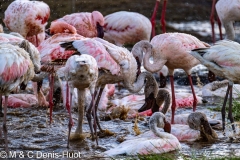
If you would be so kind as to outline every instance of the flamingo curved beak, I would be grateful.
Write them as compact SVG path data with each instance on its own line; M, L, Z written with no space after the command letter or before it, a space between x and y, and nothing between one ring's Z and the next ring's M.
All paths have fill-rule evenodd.
M165 122L164 128L163 128L165 132L170 133L171 133L171 124L167 121L164 119L164 124Z
M155 103L153 102L156 102L155 98L153 93L152 93L146 98L145 96L145 102L143 106L138 110L138 112L142 112L147 110L151 108L152 108Z
M97 21L97 27L96 25L97 33L97 37L102 38L104 37L104 33L103 26L101 26Z

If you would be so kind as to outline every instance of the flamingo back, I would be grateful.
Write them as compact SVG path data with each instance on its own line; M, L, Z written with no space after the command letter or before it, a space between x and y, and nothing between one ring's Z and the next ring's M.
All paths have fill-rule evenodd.
M104 39L117 45L121 46L124 44L134 44L139 41L144 40L150 40L152 26L150 20L146 17L138 13L134 12L120 11L121 12L116 12L105 16L104 33Z
M88 54L94 57L96 60L98 64L98 67L104 69L108 70L114 75L119 75L120 71L120 67L107 51L103 45L99 42L94 39L87 38L82 40L76 41L74 41L72 45L82 54Z
M20 33L24 37L36 35L39 33L43 32L46 25L47 25L47 21L50 15L50 9L48 5L46 3L38 1L21 0L17 0L15 1L14 1L10 4L5 12L5 16L3 21L9 30Z
M151 41L151 43L153 47L153 56L156 61L158 59L167 60L166 65L169 69L173 70L179 68L184 69L189 75L190 73L190 69L200 63L197 59L190 55L189 56L189 51L190 51L197 48L205 48L209 46L208 44L201 41L195 37L191 35L183 33L164 33L166 34L161 34L154 37Z
M62 48L59 46L60 42L68 41L72 41L81 39L85 38L83 36L76 34L63 33L60 33L56 34L42 42L38 47L39 53L40 51L41 62L44 63L50 63L58 59L67 59L75 52L73 51L66 51Z
M32 61L31 61L28 53L23 49L22 49L15 45L4 43L0 45L0 87L0 92L4 94L8 94L14 89L21 83L24 82L26 83L33 78L34 74L34 71Z
M51 21L50 30L50 34L63 33L69 33L76 34L77 32L75 27L63 21L53 21L52 23Z
M57 20L58 21L63 21L75 27L77 31L77 33L85 37L91 37L89 38L96 37L97 35L96 23L95 20L92 18L96 15L97 15L96 20L102 23L101 21L105 22L104 21L103 16L102 16L102 20L100 21L97 19L101 19L99 15L103 15L99 12L99 14L95 14L94 15L91 13L85 12L81 12L79 13L75 13L67 15ZM94 13L96 12L95 10Z
M27 41L25 41L25 39L21 37L21 36L14 32L9 33L11 34L1 33L0 34L0 43L6 42L9 43L16 45L21 45L24 40L26 44L27 45L20 47L26 50L24 51L27 51L34 66L34 68L35 72L39 72L40 70L40 54L36 47L31 43Z
M116 63L120 65L121 72L123 77L124 77L124 83L133 84L136 79L137 67L137 63L135 59L132 54L129 50L123 47L119 47L107 41L100 38L93 38L97 41L101 42L105 47L107 51L116 62Z

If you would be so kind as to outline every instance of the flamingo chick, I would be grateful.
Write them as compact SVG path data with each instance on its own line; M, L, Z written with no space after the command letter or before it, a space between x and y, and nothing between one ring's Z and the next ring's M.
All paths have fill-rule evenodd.
M70 105L68 101L69 99L67 96L66 101L66 107L69 108L69 112L70 116L69 121L69 126L68 143L67 147L69 147L69 139L71 130L73 123L71 113L71 105L73 90L75 88L77 88L78 92L78 124L76 129L75 134L82 134L82 128L84 113L85 99L86 89L90 88L90 92L92 96L92 102L94 99L94 92L96 83L98 76L98 68L96 60L91 56L89 55L84 54L82 55L74 55L69 58L66 63L65 67L61 68L63 71L65 75L64 75L67 81L67 91L66 95L68 96L68 84L70 87Z
M5 95L4 112L3 124L3 128L5 140L5 148L8 153L8 143L7 136L6 117L7 111L8 97L10 93L10 92L17 88L21 83L25 83L25 84L33 78L35 73L34 72L34 67L29 55L29 53L24 50L16 45L9 44L5 43L1 43L3 44L0 44L0 97L2 97L2 95ZM24 40L23 43L25 43Z
M146 134L142 134L133 139L124 141L116 147L105 152L103 153L109 156L114 156L122 154L133 155L138 155L136 154L145 155L155 153L159 154L169 152L175 150L179 150L181 149L181 145L177 138L173 135L169 133L170 131L170 124L166 121L165 116L165 115L159 112L158 113L162 116L160 116L156 119L150 118L149 123L150 129L151 131ZM164 128L165 132L156 132L153 130L157 127Z
M229 100L229 107L228 118L229 118L232 125L233 130L235 131L235 127L233 123L234 121L232 114L232 91L233 83L240 83L239 77L240 75L239 68L240 70L240 54L239 52L240 48L240 44L236 42L228 40L221 40L223 41L219 41L214 45L210 47L206 48L201 48L193 50L189 53L192 55L196 58L204 65L210 70L220 77L221 77L225 78L229 80L229 82L222 108L221 113L222 111L222 118L223 132L225 129L225 109L228 96L229 92L230 93Z
M132 52L135 57L142 57L144 48L146 50L146 54L144 55L143 62L144 68L148 71L153 73L159 71L165 64L168 68L170 77L172 94L172 118L171 123L174 123L174 116L176 105L174 86L174 81L173 77L174 69L181 68L187 73L188 77L191 87L194 100L193 107L193 111L197 110L196 109L197 99L194 90L191 77L191 68L201 63L194 57L189 55L187 52L197 48L203 48L209 45L201 41L195 37L191 35L183 33L166 33L155 36L150 43L147 41L141 41L137 43L139 45L139 49ZM149 60L152 55L153 59L153 63L150 63Z
M119 46L123 46L125 44L134 44L141 40L150 40L151 34L151 23L149 19L143 15L135 12L121 11L117 12L115 12L104 17L105 18L104 31L104 39Z

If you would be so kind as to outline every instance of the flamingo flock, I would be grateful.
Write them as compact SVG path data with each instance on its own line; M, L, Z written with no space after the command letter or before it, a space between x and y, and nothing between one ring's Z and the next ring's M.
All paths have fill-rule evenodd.
M163 7L161 16L162 34L155 35L155 20L160 0L156 0L156 4L151 19L139 13L126 11L120 11L106 15L98 11L71 13L49 23L50 11L48 4L39 1L21 0L14 0L5 11L3 22L10 33L4 33L3 27L0 23L0 117L3 117L3 126L0 130L0 139L3 131L5 145L5 149L8 153L7 116L7 106L15 107L22 102L21 106L30 107L32 103L50 108L50 123L52 122L54 87L54 79L59 81L63 100L59 98L69 115L67 148L70 148L71 131L74 121L72 117L72 107L76 105L78 113L77 127L73 136L77 137L83 135L83 127L84 119L87 119L92 140L96 140L96 144L99 145L99 133L107 133L100 125L99 112L107 110L110 100L130 106L133 101L140 102L138 106L134 103L135 108L123 109L119 114L127 114L133 111L134 116L122 116L130 118L147 115L149 117L148 131L133 138L126 140L114 148L107 150L104 155L110 157L122 154L132 155L169 152L175 150L181 150L181 141L197 141L204 139L213 144L218 138L218 133L211 127L212 123L206 115L198 111L197 105L201 104L199 96L196 92L191 77L191 69L200 64L206 66L214 74L226 80L219 82L212 82L210 91L228 85L221 112L222 120L222 130L225 131L225 120L227 98L229 98L228 118L231 122L233 131L236 132L232 110L232 92L233 84L239 84L240 44L234 41L235 37L233 22L240 19L240 2L236 0L225 0L213 1L211 20L213 26L214 8L216 2L216 9L219 19L226 31L226 39L219 41L212 45L202 41L195 36L185 33L167 33L166 29L165 16L167 0L163 1ZM174 73L175 69L183 69L187 74L192 94L185 99L181 98L177 100L175 93ZM29 81L33 81L32 85L34 96L31 102L26 102L22 95L14 93L21 89L25 89ZM194 108L188 116L176 115L176 110L180 105ZM47 76L49 81L49 90L48 97L43 91L42 83ZM121 84L127 91L128 97L115 88L115 83ZM169 76L171 90L167 89L166 74ZM160 75L160 86L156 80L153 73ZM178 116L182 118L185 124L179 124ZM123 47L130 44L134 46L130 49ZM9 96L16 98L9 103ZM126 97L120 100L115 97ZM108 111L116 112L115 108ZM46 28L48 22L50 27Z

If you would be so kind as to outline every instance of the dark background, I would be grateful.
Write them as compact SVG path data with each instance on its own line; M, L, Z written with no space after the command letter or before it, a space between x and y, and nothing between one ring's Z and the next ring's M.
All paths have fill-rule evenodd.
M144 15L149 18L151 17L155 4L155 0L96 0L43 0L50 6L51 12L49 23L53 20L74 12L92 12L93 10L97 10L101 12L104 16L113 12L124 10L127 11L131 11L138 12ZM212 0L168 0L167 6L166 17L166 21L178 21L209 20L211 9ZM2 20L4 17L4 12L8 5L14 0L1 0L0 7L0 15L1 23L3 23ZM157 18L160 19L161 9L163 3L162 0L160 4L158 13Z

